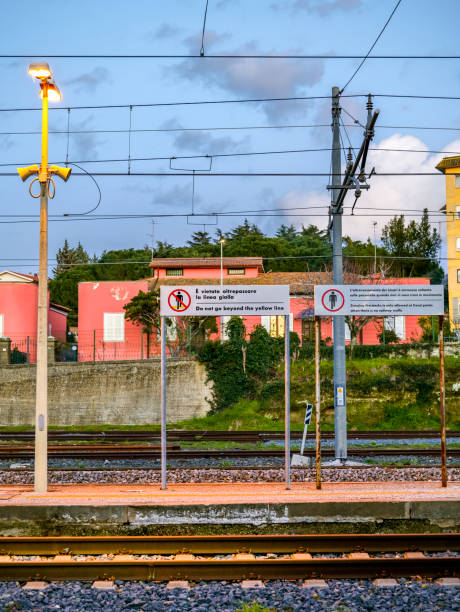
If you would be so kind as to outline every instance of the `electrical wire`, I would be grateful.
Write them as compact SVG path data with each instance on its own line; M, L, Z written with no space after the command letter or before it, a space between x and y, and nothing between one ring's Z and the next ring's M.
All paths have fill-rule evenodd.
M204 46L204 40L206 23L208 7L208 0L206 0L203 22L202 30L201 43L200 53L200 57L204 57L205 53Z
M330 95L318 95L316 96L301 96L279 97L235 99L210 100L192 101L166 102L129 104L124 104L86 105L69 107L73 110L87 110L128 108L131 106L134 108L150 108L180 106L213 105L227 104L258 103L293 101L330 100ZM433 100L456 101L460 100L460 96L434 95L412 94L372 94L373 97L407 99L424 99ZM0 112L22 112L43 111L40 107L17 107L13 108L0 108ZM344 94L341 98L358 98L367 97L369 94ZM66 108L54 106L49 108L50 111L58 111L67 110Z
M78 215L87 215L97 209L101 203L102 195L99 185L93 175L90 173L83 167L74 162L70 162L70 165L73 165L77 167L92 179L95 184L98 191L98 202L94 207L83 213L78 213ZM77 214L69 213L64 213L64 216L71 217L75 216Z
M369 59L378 60L394 60L398 59L409 60L453 60L460 59L459 55L387 55L372 55L320 54L272 54L225 54L205 55L206 59L261 59L278 60L282 59L291 60L301 59L310 60L338 60L361 59L365 61ZM192 54L134 54L129 55L125 54L55 54L51 55L46 53L39 55L0 54L0 59L42 59L45 57L48 59L182 59L199 59L203 57L202 55ZM377 38L373 46L377 43ZM379 34L379 38L383 31Z
M162 132L166 133L170 132L205 131L273 130L286 129L302 129L331 128L330 123L325 124L303 124L281 125L255 126L204 127L198 127L192 128L188 127L174 128L155 128L131 129L131 133L156 132ZM460 131L460 127L434 126L398 125L382 125L378 124L374 129L419 130L448 131ZM96 129L92 130L53 130L49 130L48 134L95 134L118 133L128 133L129 129L122 129L100 130ZM41 135L41 131L28 131L0 132L0 136L15 135ZM355 124L342 124L348 128L365 127L357 121Z
M341 95L352 81L370 55L370 54L384 32L390 22L392 18L399 6L402 0L397 0L396 4L393 9L389 17L380 31L377 37L370 48L368 52L354 72L350 78L341 90L340 93Z

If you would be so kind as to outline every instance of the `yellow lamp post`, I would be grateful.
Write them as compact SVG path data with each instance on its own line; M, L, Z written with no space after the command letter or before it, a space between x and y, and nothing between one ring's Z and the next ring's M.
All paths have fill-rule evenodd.
M42 122L41 161L40 166L36 165L17 169L20 177L24 181L31 176L38 175L30 184L29 189L30 195L35 198L40 198L40 232L39 255L38 306L37 347L36 392L34 486L35 492L42 493L47 491L48 478L47 469L47 396L48 358L47 351L48 299L47 246L48 238L48 196L52 199L55 193L53 175L54 173L67 182L71 172L69 168L48 165L48 101L57 102L61 100L60 92L52 77L52 73L47 63L35 64L30 65L28 72L31 76L38 79L40 83L40 95L42 99ZM40 194L32 194L32 185L36 180L40 186ZM54 186L50 194L50 185Z
M223 286L223 246L225 242L225 241L224 237L219 240L220 246L220 285ZM222 343L224 340L224 318L222 314L220 317L220 342Z

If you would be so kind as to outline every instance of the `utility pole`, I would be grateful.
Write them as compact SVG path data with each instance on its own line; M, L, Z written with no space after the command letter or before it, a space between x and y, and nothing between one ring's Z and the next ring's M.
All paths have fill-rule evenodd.
M341 184L341 159L340 130L339 123L341 110L340 103L340 91L338 87L332 87L332 130L333 134L332 149L332 194L331 201L332 223L333 271L333 285L343 285L342 231L342 206L338 205L341 192L338 188ZM346 374L345 351L345 320L343 315L335 315L333 319L333 350L334 372L334 404L335 426L335 459L341 461L347 459L347 423L346 400Z
M332 220L328 228L332 231L333 269L333 285L343 284L342 229L343 202L349 189L353 189L355 193L355 199L352 209L352 214L362 190L368 190L369 186L366 182L365 166L370 142L374 134L374 127L379 114L377 109L372 115L372 99L369 93L367 106L368 116L363 141L354 162L350 154L342 182L341 173L340 120L340 91L338 87L332 87L332 129L333 133L332 152L332 184L327 187L332 190L330 213ZM347 461L347 413L345 335L345 320L343 315L333 315L334 394L335 428L335 459L340 462ZM367 179L375 172L373 168ZM355 177L360 163L359 174Z

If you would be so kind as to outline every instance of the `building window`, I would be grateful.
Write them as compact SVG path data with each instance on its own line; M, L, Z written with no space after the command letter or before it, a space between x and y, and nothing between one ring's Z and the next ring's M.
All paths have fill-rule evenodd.
M315 330L314 317L309 317L311 318L306 318L302 319L302 343L310 343L315 341Z
M457 269L457 283L460 283L460 269Z
M104 313L104 342L124 342L124 313Z
M400 340L404 340L406 336L405 333L405 316L386 316L384 319L384 326L385 330L394 331L396 335Z
M455 187L458 188L460 187L460 175L455 175Z
M166 276L183 276L183 269L178 269L180 268L175 269L171 268L172 269L166 269Z
M4 335L4 315L2 314L0 314L0 337L3 337Z
M456 207L456 219L460 219L460 207L458 204Z
M243 268L230 268L227 270L227 274L230 275L245 275L245 269Z
M459 251L460 251L460 237L457 237L456 240L456 250Z

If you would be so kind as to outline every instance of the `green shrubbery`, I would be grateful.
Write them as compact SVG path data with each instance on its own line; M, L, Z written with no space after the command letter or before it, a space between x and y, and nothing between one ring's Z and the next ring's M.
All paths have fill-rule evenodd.
M227 325L228 340L222 343L218 341L208 341L203 345L198 354L198 359L206 365L208 378L213 384L211 403L212 412L221 411L242 398L250 399L258 395L269 380L276 376L277 367L284 358L284 339L271 337L263 326L258 325L249 336L249 340L245 339L245 325L239 317L232 317ZM291 332L291 354L299 349L300 341L297 334ZM277 390L284 387L284 383L276 378Z

